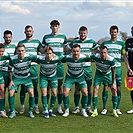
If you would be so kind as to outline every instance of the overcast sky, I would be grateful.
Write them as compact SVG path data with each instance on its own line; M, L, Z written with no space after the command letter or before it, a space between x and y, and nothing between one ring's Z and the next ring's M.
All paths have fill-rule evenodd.
M106 0L78 0L74 1L64 0L65 1L58 0L58 2L54 0L40 0L36 1L28 0L29 1L23 0L24 1L20 0L15 1L1 1L0 4L0 41L3 41L3 31L8 29L12 31L13 33L13 41L16 41L21 40L25 38L24 31L24 27L29 24L33 26L34 28L34 38L38 38L41 42L43 37L46 34L51 32L49 25L50 21L54 19L58 19L61 24L60 32L66 34L67 37L73 37L78 35L78 31L79 27L83 25L88 27L88 31L89 31L88 37L93 39L96 41L100 40L99 39L109 35L109 29L111 25L116 25L118 26L120 31L122 31L127 32L129 36L130 34L130 27L133 26L133 2L128 0L124 1L125 0L104 1Z

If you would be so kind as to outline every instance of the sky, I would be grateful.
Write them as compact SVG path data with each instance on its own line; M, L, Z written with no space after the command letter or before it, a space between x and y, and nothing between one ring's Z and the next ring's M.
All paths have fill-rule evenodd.
M6 30L11 30L13 33L13 42L15 42L21 40L25 38L24 29L25 25L32 25L34 29L34 38L39 39L42 43L42 39L45 34L51 33L50 26L50 22L55 19L59 21L61 25L60 26L60 32L65 34L68 37L66 38L78 36L78 31L81 25L82 26L86 26L88 29L88 37L93 39L93 40L97 41L102 38L111 36L109 34L109 30L110 26L115 25L119 26L119 31L123 31L128 33L129 37L131 34L130 29L133 24L133 1L129 0L113 0L115 1L107 0L109 1L103 0L77 0L73 1L67 0L41 0L35 1L31 0L25 1L27 0L15 0L13 1L0 1L0 42L3 42L3 32Z

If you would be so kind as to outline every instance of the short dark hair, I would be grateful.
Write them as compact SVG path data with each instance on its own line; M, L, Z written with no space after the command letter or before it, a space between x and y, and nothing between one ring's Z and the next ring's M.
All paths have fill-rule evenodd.
M24 44L18 44L16 48L17 49L20 47L24 47L26 49Z
M82 25L79 29L79 31L84 31L88 30L87 27L83 26Z
M0 43L0 48L4 48L6 47L2 44L4 43Z
M73 48L77 48L77 47L81 48L79 44L75 44L71 47Z
M52 20L50 23L51 27L52 25L56 26L54 25L60 25L59 21L57 20Z
M112 29L113 30L117 29L117 33L118 31L118 26L114 25L113 24L110 28L110 34Z
M12 36L12 32L9 30L5 30L4 32L4 36L7 34L11 34Z
M28 26L25 26L25 30L29 28L33 28L32 29L34 28L30 25L26 25Z
M100 50L107 49L108 50L107 46L104 46L100 47Z

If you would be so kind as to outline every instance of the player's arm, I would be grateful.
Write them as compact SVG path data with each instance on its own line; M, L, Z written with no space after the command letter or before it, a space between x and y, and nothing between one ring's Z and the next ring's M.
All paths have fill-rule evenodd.
M9 90L11 86L14 86L14 83L12 79L12 68L9 64L8 69L8 73L10 82L9 83L8 88Z
M67 38L67 41L70 42L74 40L79 39L79 37L70 37L72 38Z
M133 75L133 72L130 68L128 60L126 55L126 51L123 55L124 61L128 70L129 74L129 75Z
M116 67L111 67L112 75L112 86L111 87L112 89L116 89L115 78L116 73L115 68Z

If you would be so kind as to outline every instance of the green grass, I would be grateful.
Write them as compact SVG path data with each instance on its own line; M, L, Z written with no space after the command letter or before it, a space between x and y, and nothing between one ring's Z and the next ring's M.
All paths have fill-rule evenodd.
M80 114L80 113L76 115L72 114L70 114L68 118L65 118L60 115L56 113L57 109L57 102L54 110L57 115L55 118L51 117L48 119L44 118L42 113L38 114L40 115L34 115L37 116L33 119L27 117L28 107L28 94L26 97L25 105L26 109L25 113L23 115L19 115L19 113L16 118L11 119L7 118L8 119L0 118L0 133L43 133L41 132L50 133L56 132L61 133L90 133L116 133L114 132L121 133L132 133L133 131L133 114L126 114L126 111L132 108L132 106L130 98L130 93L124 86L124 82L122 85L122 97L120 107L123 114L118 116L120 117L115 119L112 115L112 106L111 95L111 91L109 91L109 96L107 105L108 111L107 115L101 115L100 112L102 109L101 95L102 89L102 85L99 91L98 110L99 114L96 118L92 118L90 115L88 118L83 118ZM70 112L72 111L74 107L73 98L73 88L70 94ZM20 106L19 97L19 92L18 92L15 97L15 107L18 111L19 109L19 104ZM39 107L41 113L43 110L41 102L41 93L39 93ZM122 63L123 73L123 80L126 75L126 68L124 63ZM6 94L6 108L8 111L7 92ZM95 66L93 62L93 76L95 71Z

